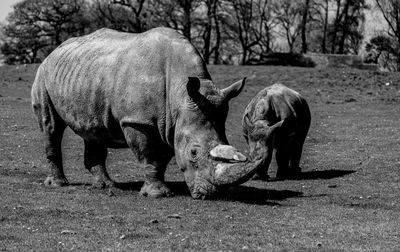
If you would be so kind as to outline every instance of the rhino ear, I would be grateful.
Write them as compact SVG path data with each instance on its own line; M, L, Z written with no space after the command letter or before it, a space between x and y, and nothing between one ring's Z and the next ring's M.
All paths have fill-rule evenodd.
M243 118L242 129L243 127L243 133L244 133L243 135L247 143L248 143L248 134L253 131L254 126L251 123L247 113L246 113Z
M200 88L200 81L198 77L190 77L188 78L187 89L188 95L192 98L194 98L198 92Z
M244 125L248 127L253 126L251 122L250 123L249 115L246 113L244 116L243 120L244 124Z
M228 87L221 90L221 91L224 96L226 101L228 101L233 98L239 95L243 88L244 87L246 78L242 78L244 79L238 81L234 83Z

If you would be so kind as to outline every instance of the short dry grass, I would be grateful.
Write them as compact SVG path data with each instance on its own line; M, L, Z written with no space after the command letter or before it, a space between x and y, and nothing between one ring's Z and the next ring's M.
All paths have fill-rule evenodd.
M41 136L30 107L30 89L37 66L2 66L0 70L0 250L33 251L133 251L149 250L164 251L199 250L214 251L218 250L305 251L400 251L400 78L399 74L340 69L316 69L285 67L266 67L211 66L210 70L217 85L222 87L244 76L248 76L248 83L243 93L232 102L227 125L227 135L232 144L242 150L247 148L241 133L241 117L245 106L256 93L266 86L279 81L303 94L309 102L313 118L302 161L304 175L297 180L263 182L251 181L231 189L216 199L203 201L193 200L188 193L181 173L173 161L167 172L167 178L176 194L174 198L156 199L140 197L138 193L142 182L142 171L135 167L129 150L109 150L108 169L113 179L121 183L124 190L94 190L90 188L90 176L83 166L83 141L68 130L63 141L66 174L72 185L64 188L46 188L42 184L46 174Z

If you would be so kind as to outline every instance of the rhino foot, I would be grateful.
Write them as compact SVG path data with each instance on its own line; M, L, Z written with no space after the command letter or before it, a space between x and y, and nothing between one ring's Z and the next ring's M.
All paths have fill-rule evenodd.
M145 197L148 196L157 198L162 197L170 197L174 195L170 189L164 183L160 181L151 182L145 181L140 191L140 195L145 196Z
M89 169L93 176L93 179L92 188L97 189L102 189L115 187L115 183L109 176L104 165L98 165L94 166Z
M49 176L45 179L44 184L46 186L57 187L68 186L69 184L68 180L64 177L61 177Z
M106 179L101 177L96 177L98 176L94 177L94 182L93 180L92 188L97 189L101 189L112 188L116 187L115 182L110 179Z

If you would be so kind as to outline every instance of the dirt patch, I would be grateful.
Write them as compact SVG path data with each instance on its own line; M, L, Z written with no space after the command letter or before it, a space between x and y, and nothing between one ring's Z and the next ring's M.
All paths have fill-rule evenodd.
M235 251L241 250L280 251L396 251L400 246L400 176L399 169L400 137L400 76L396 73L387 73L349 69L329 69L253 66L211 66L210 71L217 86L223 87L243 77L248 77L244 92L231 102L227 125L227 135L232 145L243 151L247 149L241 130L241 119L244 109L253 96L263 88L276 82L280 82L300 92L308 100L312 114L312 125L305 144L302 162L303 175L295 180L251 181L229 189L210 200L198 201L190 197L181 172L173 160L168 168L166 178L176 197L164 199L151 199L138 196L142 182L142 170L136 166L128 150L109 150L108 169L111 177L119 183L119 190L95 190L90 188L91 176L83 167L83 144L81 139L68 130L63 141L66 174L72 185L64 188L47 188L41 184L46 174L42 140L30 106L30 89L37 65L19 66L0 66L0 249L18 251L32 250L39 251L69 250L78 251L180 250ZM275 165L269 175L274 176Z

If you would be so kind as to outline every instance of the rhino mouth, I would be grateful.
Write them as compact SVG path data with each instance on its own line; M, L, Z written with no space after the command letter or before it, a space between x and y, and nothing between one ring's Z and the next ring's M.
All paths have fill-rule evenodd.
M192 188L190 188L190 191L192 198L197 199L201 199L203 200L208 198L213 195L214 195L219 191L217 187L201 176L198 176L195 180L194 184Z

